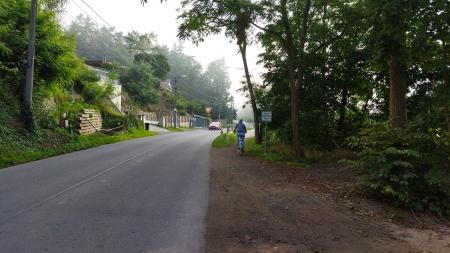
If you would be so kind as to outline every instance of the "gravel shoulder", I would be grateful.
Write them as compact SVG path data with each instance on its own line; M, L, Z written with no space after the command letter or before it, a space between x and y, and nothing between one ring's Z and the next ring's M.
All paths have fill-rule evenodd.
M347 253L358 252L450 252L450 228L447 222L431 216L404 212L356 194L354 178L350 172L345 169L326 165L305 169L292 167L282 164L259 160L249 156L238 156L234 147L211 150L211 190L207 226L205 252L235 253L244 252L290 252L343 252Z

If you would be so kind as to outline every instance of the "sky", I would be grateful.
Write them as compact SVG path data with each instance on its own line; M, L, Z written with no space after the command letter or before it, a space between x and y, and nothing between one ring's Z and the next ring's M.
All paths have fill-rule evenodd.
M88 13L90 17L97 21L98 24L104 25L105 21L117 30L125 33L135 30L141 33L147 33L152 32L157 35L158 43L172 48L175 43L179 43L177 36L177 30L178 26L177 17L180 4L180 0L169 0L162 3L158 0L150 0L148 4L144 6L141 5L140 0L69 0L63 15L63 23L67 25L79 14L84 14ZM205 70L209 63L220 58L224 58L229 72L230 79L232 82L230 93L234 96L236 108L240 108L246 101L245 97L237 91L241 86L241 81L244 80L244 71L241 57L236 44L222 34L208 37L202 43L197 46L187 41L183 42L186 55L194 56L196 60L200 62ZM257 65L258 55L261 51L261 48L255 44L249 47L248 52L248 62L251 73L257 83L263 70L262 66ZM100 19L83 1L93 8L104 20Z

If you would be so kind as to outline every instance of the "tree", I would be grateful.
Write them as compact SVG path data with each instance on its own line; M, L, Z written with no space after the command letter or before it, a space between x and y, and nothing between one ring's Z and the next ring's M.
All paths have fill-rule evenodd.
M419 5L418 1L400 0L381 0L368 0L366 6L370 13L371 19L373 23L371 37L372 42L378 53L377 56L380 61L385 61L389 69L389 117L393 128L405 128L407 121L406 94L407 88L407 75L408 53L407 32L415 15L414 14Z
M299 87L301 87L303 81L305 68L305 46L307 37L309 17L311 8L311 0L307 0L305 1L302 13L302 19L299 31L300 36L298 49L294 44L294 37L289 18L287 6L287 0L281 0L280 4L281 14L281 21L284 31L284 46L288 60L288 66L289 78L291 121L293 137L293 150L296 157L300 158L304 156L304 151L300 142L298 121L299 107ZM296 12L300 11L296 5ZM301 1L297 1L298 6Z
M34 64L36 41L36 30L38 11L39 6L38 4L38 0L32 0L31 3L30 20L29 33L28 52L26 74L25 84L24 91L22 109L22 117L26 127L30 132L34 132L36 127L33 112L33 93L34 71ZM65 4L66 0L45 0L44 3L50 9L55 9L61 5Z
M212 62L209 64L204 74L203 74L205 81L206 79L205 95L208 95L208 101L213 108L213 117L217 119L219 118L223 119L227 118L230 113L229 109L227 105L231 101L231 97L228 91L231 85L231 82L229 78L224 58Z
M188 39L196 43L203 41L205 37L211 34L217 34L224 31L226 36L235 39L242 57L245 73L247 86L254 115L255 123L255 136L257 143L261 143L261 136L259 128L259 112L257 105L254 86L252 82L249 68L247 62L247 47L250 42L250 34L251 22L257 18L257 6L248 0L232 0L234 1L220 0L211 1L203 0L184 0L182 3L183 12L179 17L181 20L178 36L182 39Z
M145 34L141 34L136 31L130 31L124 38L124 40L130 53L134 55L139 54L145 53L149 53L153 51L157 48L156 43L156 35L152 33Z
M29 112L36 113L36 109L31 107L31 105L39 105L39 95L43 89L49 89L53 86L59 89L64 89L71 86L81 66L81 62L76 57L74 53L75 44L73 39L65 35L58 25L55 12L46 8L38 6L38 10L36 41L34 64L33 96L30 96L35 101L27 101ZM23 98L26 67L24 63L26 60L26 49L28 45L27 32L29 28L30 1L10 1L0 0L0 83L6 86L14 95ZM21 102L25 102L22 98Z
M153 70L153 75L161 80L165 79L167 74L170 70L170 66L167 58L164 54L160 53L140 53L135 55L135 62L138 62L148 64Z
M158 80L153 74L153 70L150 65L139 61L130 66L130 68L125 74L121 75L120 80L125 90L129 92L130 94L135 100L139 105L143 106L151 104L156 104L159 100L160 96L158 88Z
M77 55L84 60L103 61L108 61L120 65L127 66L132 63L135 51L131 50L131 45L127 45L127 36L123 36L123 33L116 32L114 28L100 27L88 16L79 15L76 20L73 20L67 32L77 38Z

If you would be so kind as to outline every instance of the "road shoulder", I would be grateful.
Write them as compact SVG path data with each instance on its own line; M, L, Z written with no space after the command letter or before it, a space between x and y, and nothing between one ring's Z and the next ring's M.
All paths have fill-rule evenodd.
M211 190L206 237L206 252L355 252L444 252L450 249L450 236L446 226L422 229L396 224L387 219L377 216L378 210L373 211L374 207L366 209L352 206L351 200L346 202L343 189L350 189L354 183L343 173L338 173L344 177L333 181L327 180L327 176L335 172L327 168L314 170L300 169L260 160L249 156L239 156L233 147L221 149L211 149ZM340 187L340 191L332 191Z

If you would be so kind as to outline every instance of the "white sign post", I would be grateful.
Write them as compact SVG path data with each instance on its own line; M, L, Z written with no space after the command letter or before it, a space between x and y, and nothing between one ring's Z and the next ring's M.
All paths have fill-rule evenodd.
M262 111L261 117L261 121L264 122L271 122L272 120L272 112L270 111Z
M264 149L267 154L267 122L271 122L272 120L272 111L262 111L261 117L261 121L265 123L264 136Z

